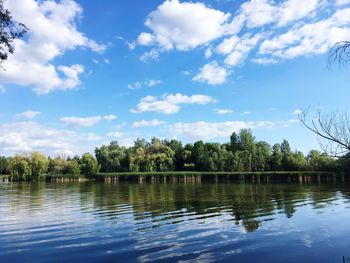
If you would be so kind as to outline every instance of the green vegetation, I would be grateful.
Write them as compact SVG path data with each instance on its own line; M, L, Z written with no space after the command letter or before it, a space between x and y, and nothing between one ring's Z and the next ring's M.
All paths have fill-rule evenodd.
M244 129L238 133L233 132L228 143L206 143L202 141L184 145L179 140L161 140L155 137L149 142L143 139L136 140L133 146L128 148L121 146L115 141L95 149L95 157L89 153L71 158L58 157L54 158L47 157L37 152L27 155L17 155L13 157L0 157L0 173L10 175L10 180L37 180L44 175L64 175L76 177L82 174L89 178L97 176L133 175L138 174L144 175L157 173L168 174L193 174L197 175L216 174L224 173L228 174L276 172L280 174L284 171L288 173L295 171L321 172L319 171L336 172L345 170L350 165L346 158L333 158L313 149L306 157L301 151L292 151L288 141L284 140L281 144L276 144L271 147L266 141L257 141L250 130Z

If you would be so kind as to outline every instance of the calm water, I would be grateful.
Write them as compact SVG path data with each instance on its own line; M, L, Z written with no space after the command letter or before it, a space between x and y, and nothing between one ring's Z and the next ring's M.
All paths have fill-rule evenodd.
M148 184L58 183L54 184L44 183L0 183L0 262L193 262L342 262L342 256L350 256L350 186L345 183L335 183L285 184Z

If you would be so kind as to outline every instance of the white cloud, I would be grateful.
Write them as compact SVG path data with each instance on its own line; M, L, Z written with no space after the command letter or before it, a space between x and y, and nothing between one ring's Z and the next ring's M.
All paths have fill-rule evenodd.
M247 115L251 114L251 111L245 111L240 114L244 116L245 115Z
M137 39L137 43L141 45L148 46L152 44L154 40L154 36L152 34L143 32L143 33L140 34Z
M194 81L205 82L211 85L215 85L222 84L225 82L227 77L228 77L229 73L225 68L219 66L217 62L215 61L209 62L211 63L206 64L201 68L199 73L193 78Z
M210 47L206 49L205 54L205 58L207 59L211 57L213 52L212 53L212 48Z
M280 35L269 40L265 40L261 45L258 52L263 55L271 55L276 58L285 59L290 59L301 56L321 54L328 52L329 48L337 42L347 39L350 34L350 8L339 10L329 18L320 21L299 26L292 29L288 32Z
M209 140L222 137L226 138L231 135L234 131L236 132L242 129L266 129L287 127L297 122L294 120L289 120L287 121L280 121L276 122L268 121L255 121L250 122L238 121L216 122L208 122L202 121L198 122L190 123L179 122L174 124L167 127L169 133L174 137L183 138L187 140Z
M224 61L227 66L235 66L243 63L259 44L263 41L251 61L258 64L273 64L299 56L324 53L336 42L346 39L350 32L350 26L346 18L350 16L345 10L338 7L350 4L349 0L328 1L324 0L284 0L280 1L274 0L253 0L245 1L238 9L235 15L214 9L202 3L182 2L175 0L168 0L159 5L157 9L149 14L145 24L151 30L148 34L144 32L139 35L137 42L141 45L154 47L141 56L142 60L158 59L160 52L176 49L182 51L189 50L201 46L206 46L204 57L210 58L215 51L225 57ZM338 17L334 19L323 19L327 13ZM220 41L216 47L212 47L214 41ZM205 77L201 80L208 82ZM338 15L333 14L338 11Z
M215 109L214 111L219 114L228 114L233 113L233 111L229 109Z
M125 133L116 131L112 131L107 133L106 136L107 137L112 140L117 140L119 145L120 145L124 146L129 147L133 146L134 142L138 137L139 136L127 136Z
M74 0L67 0L59 2L53 1L17 0L5 1L6 7L10 10L15 20L23 22L30 30L28 33L28 37L23 40L18 39L14 41L14 45L16 52L12 55L2 64L6 71L0 71L0 81L3 85L9 83L27 87L32 87L37 94L45 94L55 90L63 90L77 88L81 83L79 77L84 71L84 66L77 64L69 66L63 65L55 66L52 62L57 56L61 56L68 50L72 50L78 47L86 47L96 52L103 52L107 46L98 44L93 40L88 38L76 29L76 19L80 17L82 13L82 8Z
M341 6L342 5L346 5L350 3L350 0L336 0L336 4Z
M112 121L118 118L116 117L118 116L112 115L106 115L102 117L104 118L103 119L108 121Z
M225 31L224 26L230 15L220 11L206 7L203 3L182 2L182 3L177 0L168 0L159 5L157 9L149 14L146 20L145 25L152 30L152 34L146 33L141 33L138 39L140 43L149 44L154 41L164 50L169 50L173 49L182 50L187 50L207 43L223 35Z
M269 0L252 0L244 3L240 8L239 15L246 24L248 28L253 28L263 26L269 24L275 23L279 26L283 26L293 21L296 21L309 16L312 16L314 12L319 6L323 0L288 0L280 2L273 1Z
M128 89L134 90L142 88L142 83L141 83L137 81L137 82L132 83L128 84Z
M143 82L136 81L136 82L128 84L128 88L132 90L140 89L144 86L151 87L161 84L163 82L160 80L156 80L150 79L152 80L147 80Z
M90 127L100 122L101 120L112 121L118 118L114 115L106 115L105 116L101 116L81 117L63 117L59 119L65 124L77 127Z
M41 114L41 113L42 112L29 110L21 113L16 114L16 118L25 119L32 119Z
M279 62L277 59L269 58L255 58L251 60L253 62L257 64L266 65L271 64L275 64Z
M225 57L224 61L227 66L236 66L242 64L259 44L260 46L251 61L257 64L273 64L300 56L305 56L326 53L334 43L346 39L350 32L349 13L344 8L350 1L346 0L327 1L323 0L253 0L245 1L238 9L235 15L214 9L202 3L182 2L175 0L167 0L154 11L149 14L145 24L151 30L148 34L144 32L139 35L137 42L141 45L152 46L152 49L141 56L142 60L158 59L160 52L176 49L182 51L189 50L201 46L206 47L204 56L209 59L215 51ZM219 44L214 48L212 44L219 40ZM325 20L325 17L330 14L331 18ZM202 82L209 82L203 77Z
M159 59L159 53L156 49L152 49L148 52L146 52L141 55L140 59L141 61L146 63L153 60L158 61Z
M160 80L146 80L144 84L149 87L152 87L160 84L163 82Z
M3 93L7 92L6 91L5 87L1 85L0 86L0 94Z
M116 131L112 132L108 132L106 135L107 137L112 138L121 138L124 134L124 133Z
M166 114L172 114L176 113L181 109L180 105L185 104L204 104L213 103L217 101L213 98L206 95L195 95L189 96L178 93L174 95L172 94L165 94L159 98L151 96L143 97L137 105L136 108L130 111L134 113L149 112L156 112Z
M295 110L294 110L292 114L295 115L300 115L303 111L301 109L297 109Z
M229 38L224 39L217 47L216 50L219 54L226 55L225 63L231 66L235 66L243 63L246 58L251 50L256 46L258 42L263 36L262 34L257 34L252 37L248 34L245 34L242 38L235 35Z
M75 154L81 154L85 152L93 152L95 146L103 141L103 138L93 133L89 133L79 134L69 130L59 129L53 128L33 122L17 122L13 123L9 123L0 125L0 155L13 155L19 153L38 151L51 155L62 154L74 155Z
M79 127L90 127L100 122L102 118L100 117L102 116L95 116L91 117L63 117L59 119L66 124Z
M162 125L166 123L165 121L161 121L156 119L155 119L148 121L144 120L138 121L133 123L133 125L135 128L144 127L152 127Z

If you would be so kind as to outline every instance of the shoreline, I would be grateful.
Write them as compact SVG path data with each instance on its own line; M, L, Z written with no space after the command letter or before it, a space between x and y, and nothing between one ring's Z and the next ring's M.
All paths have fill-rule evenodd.
M91 176L62 174L52 174L41 176L38 181L59 182L85 182L89 181L108 182L124 182L128 181L132 182L171 183L202 182L202 181L213 182L237 181L248 182L269 182L274 181L297 182L322 181L327 181L339 179L343 181L349 177L342 173L322 171L323 172L307 171L288 171L260 172L187 172L176 171L178 172L131 172L109 173L100 173ZM0 181L5 182L10 182L10 175L0 175Z

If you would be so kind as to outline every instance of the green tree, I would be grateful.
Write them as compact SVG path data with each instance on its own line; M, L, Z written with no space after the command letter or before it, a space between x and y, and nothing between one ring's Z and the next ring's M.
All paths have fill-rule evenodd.
M307 161L303 153L299 151L297 151L292 154L292 157L288 166L289 166L289 170L303 171L307 170Z
M256 151L255 139L253 135L252 134L251 130L247 129L242 129L239 134L239 141L238 143L240 151L239 154L241 160L243 164L244 170L245 171L249 172L256 169L257 168L253 165L253 161L255 157Z
M95 155L97 160L100 165L101 172L122 172L127 171L129 166L128 161L128 157L126 153L126 149L123 147L119 146L117 141L113 141L108 145L106 146L104 145L99 148L95 148Z
M72 159L65 162L64 170L64 174L75 175L79 175L81 171L80 170L80 166L78 162L74 159Z
M314 150L310 150L306 158L308 163L309 169L312 171L333 171L337 169L336 160L334 158L327 156L327 154L319 152L320 151Z
M81 168L81 172L82 174L87 176L91 176L97 173L99 169L99 166L97 160L89 153L85 153L80 160Z
M30 180L31 174L30 162L29 161L27 157L19 155L13 156L15 157L10 158L8 165L8 169L10 176L10 180L19 181L21 181Z
M46 156L38 152L34 152L30 154L29 159L31 171L31 180L36 180L42 175L47 172L49 162Z
M0 174L7 174L8 172L7 165L8 167L8 159L6 157L2 156L0 156Z
M256 171L266 171L270 170L270 163L271 149L270 145L267 142L261 141L257 143L256 144L256 152L254 162L254 166Z
M206 171L208 167L207 166L208 157L210 157L207 154L205 144L202 142L204 141L198 141L193 144L192 154L193 162L195 166L197 171Z
M55 159L49 159L48 172L51 174L64 174L64 172L66 164L67 161L64 159L60 157L56 157Z
M283 141L281 144L282 162L282 169L286 171L291 170L292 157L292 153L289 142L287 140L283 140Z
M282 170L282 162L283 156L281 151L281 147L280 144L274 144L272 150L271 165L271 170L275 171L279 171Z
M239 137L236 132L233 132L231 136L230 137L230 149L233 153L240 150Z
M9 10L5 9L4 4L4 0L0 0L0 64L8 58L8 54L14 52L14 48L13 43L14 39L23 37L25 33L26 33L28 29L27 28L24 24L14 21Z

